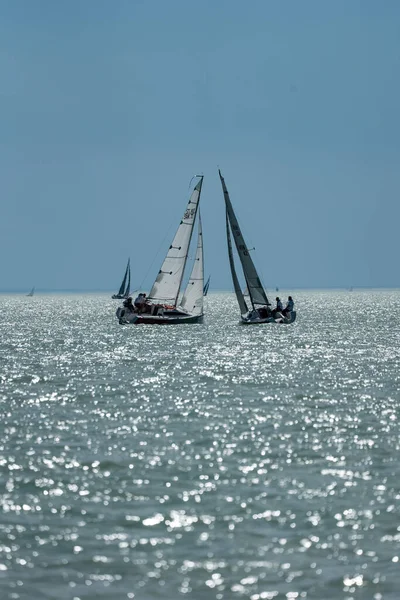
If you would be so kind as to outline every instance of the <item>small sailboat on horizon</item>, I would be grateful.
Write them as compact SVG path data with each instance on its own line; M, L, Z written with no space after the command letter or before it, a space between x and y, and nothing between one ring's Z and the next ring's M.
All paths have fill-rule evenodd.
M26 294L26 297L33 297L34 295L35 290L35 286L34 285L28 294Z
M203 321L204 258L201 220L199 210L199 205L203 180L203 176L200 176L200 180L194 188L175 235L147 299L142 293L139 306L134 306L130 298L124 301L123 307L118 308L116 314L120 324L166 324L199 323ZM188 257L190 244L196 219L198 223L198 232L196 252L190 277L185 290L180 299L180 292Z
M121 299L126 298L129 296L130 292L131 272L130 267L130 259L129 257L128 261L123 279L117 294L112 295L112 299Z
M226 230L229 260L234 287L241 314L241 324L277 323L288 324L294 322L296 318L296 313L294 310L284 315L271 310L271 306L261 282L239 226L238 221L234 212L224 178L219 169L219 174L224 195L226 211ZM231 239L231 231L233 236L237 252L238 253L246 283L246 294L242 291L236 271ZM249 300L251 304L251 309L249 309L247 303Z
M203 291L203 296L206 297L209 289L210 281L210 276L209 276L204 286Z

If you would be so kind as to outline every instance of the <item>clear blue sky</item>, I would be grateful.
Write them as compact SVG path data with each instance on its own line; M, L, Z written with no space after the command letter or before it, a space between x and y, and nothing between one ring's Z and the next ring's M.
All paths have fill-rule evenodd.
M202 203L206 265L214 288L231 289L225 237L224 205L216 166L222 170L249 246L256 246L255 259L267 287L400 286L399 248L400 194L400 3L396 0L275 1L209 0L60 0L0 0L0 290L39 288L117 289L129 254L132 260L134 285L151 285L186 203L191 176L204 172Z

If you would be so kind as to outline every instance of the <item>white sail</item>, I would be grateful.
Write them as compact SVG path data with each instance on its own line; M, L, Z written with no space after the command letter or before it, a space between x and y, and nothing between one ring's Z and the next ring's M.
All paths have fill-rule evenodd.
M199 213L198 235L198 239L195 259L189 281L185 290L181 303L181 307L190 314L195 316L203 314L203 298L204 276L204 267L203 244L201 218Z
M149 294L149 300L155 303L176 305L178 298L185 267L187 260L189 247L190 243L200 198L203 176L194 189L170 248Z
M235 268L232 247L231 239L229 222L228 218L228 214L226 211L226 226L228 249L229 259L234 287L240 310L241 314L247 314L248 310L244 296L239 283Z
M269 305L269 302L266 295L243 237L229 197L228 191L226 187L224 179L219 171L226 207L228 217L238 254L241 262L249 294L252 304Z

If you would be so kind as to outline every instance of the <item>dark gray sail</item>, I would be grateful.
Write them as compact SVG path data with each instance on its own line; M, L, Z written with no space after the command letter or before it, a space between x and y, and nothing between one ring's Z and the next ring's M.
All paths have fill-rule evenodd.
M206 297L209 289L210 281L210 276L209 276L203 289L203 296Z
M128 259L128 261L125 273L120 287L118 293L119 296L123 297L125 293L126 285L128 274L128 273L130 270L130 259Z
M232 277L233 283L241 314L245 314L248 312L248 308L244 298L236 272L232 248L229 220L228 218L228 214L226 211L226 226L228 249L229 259Z
M130 263L130 258L128 261L128 280L125 291L124 296L125 298L129 297L130 293L131 276Z
M226 187L224 179L219 171L220 178L223 190L226 207L227 215L234 239L237 250L242 266L252 304L265 305L270 305L264 290L242 234L230 200L228 191Z

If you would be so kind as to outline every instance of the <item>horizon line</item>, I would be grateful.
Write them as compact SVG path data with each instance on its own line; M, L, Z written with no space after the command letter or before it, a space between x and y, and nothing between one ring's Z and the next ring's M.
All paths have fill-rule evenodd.
M400 290L400 286L396 287L390 286L341 286L338 285L326 287L326 286L295 287L284 286L277 291L300 290L298 291L311 290L331 290L342 291L371 290ZM92 294L96 293L101 294L115 294L115 289L104 289L94 288L90 289L84 288L35 288L35 294L40 293L50 294L69 293L73 293ZM4 294L27 295L30 290L18 288L10 289L5 288L0 290L0 294ZM234 293L234 290L225 288L218 288L209 290L209 293L222 293L220 292ZM274 289L266 290L268 294L277 292ZM140 291L140 289L133 291L131 295L132 295Z

